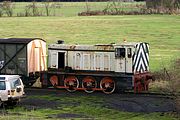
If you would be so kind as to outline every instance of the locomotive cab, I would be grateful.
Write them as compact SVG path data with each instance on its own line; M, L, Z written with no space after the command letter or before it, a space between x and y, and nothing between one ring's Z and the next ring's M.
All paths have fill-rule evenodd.
M129 46L125 45L127 46L115 46L115 59L116 67L115 72L128 73L133 73L132 66L133 66L132 63L133 59L132 59L134 48L134 46Z

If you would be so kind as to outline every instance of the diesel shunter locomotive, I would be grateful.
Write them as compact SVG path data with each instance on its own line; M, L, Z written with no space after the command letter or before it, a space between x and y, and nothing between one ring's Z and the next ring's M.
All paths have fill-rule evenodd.
M48 47L48 71L42 71L40 75L40 79L42 87L47 87L64 88L71 92L78 90L83 90L88 93L91 93L95 91L102 91L107 94L113 93L115 90L118 91L134 90L134 92L139 92L148 90L148 86L150 81L152 77L149 71L149 47L148 43L139 42L137 43L132 43L124 42L120 44L108 44L86 45L68 45L60 43L54 44L50 44Z

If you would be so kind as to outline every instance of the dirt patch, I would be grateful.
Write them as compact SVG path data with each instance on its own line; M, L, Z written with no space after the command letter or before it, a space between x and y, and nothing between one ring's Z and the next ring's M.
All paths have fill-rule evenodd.
M46 108L57 109L58 105L59 107L59 102L55 101L45 100L47 99L32 98L26 98L22 100L19 104L19 106L21 106L27 109L28 110L35 110L41 108Z
M174 101L171 97L161 96L151 95L125 94L120 94L116 93L109 95L100 92L96 92L92 94L87 94L81 91L80 92L78 91L74 93L70 93L64 90L48 90L47 92L43 92L47 90L42 90L28 89L27 91L26 89L27 96L31 96L36 95L40 96L41 95L50 95L53 97L57 97L61 98L65 97L70 99L66 101L61 101L61 99L54 100L50 100L35 98L27 98L20 102L20 106L24 106L28 109L32 109L45 108L59 109L64 106L69 106L74 107L79 106L82 102L89 101L86 103L82 103L85 104L93 106L97 106L96 105L104 107L121 111L134 112L147 112L145 113L154 112L171 112L175 111L175 105ZM83 96L86 98L85 101L79 101L75 100L75 102L73 98L78 98ZM91 98L93 97L97 97L103 99L103 101L95 101L87 98Z
M119 98L115 99L115 96L113 100L112 97L109 99L105 101L107 101L106 106L109 108L123 111L132 112L143 112L147 113L154 112L166 112L175 111L175 105L173 99L164 97L157 97L150 96L152 97L141 95L135 97L134 95L130 96L126 95L119 95Z

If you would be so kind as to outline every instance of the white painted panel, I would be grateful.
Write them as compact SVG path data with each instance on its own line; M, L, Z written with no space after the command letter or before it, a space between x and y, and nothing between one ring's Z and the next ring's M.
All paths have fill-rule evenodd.
M95 70L94 66L95 58L95 52L91 52L90 55L90 68L91 70Z
M73 51L68 51L66 55L66 66L71 67L73 68L71 69L75 69L75 56Z
M109 53L105 53L104 56L104 71L110 71L110 54Z
M91 63L90 58L90 54L83 54L83 68L81 69L86 70L91 70L91 64L90 61Z
M125 58L118 58L120 59L116 59L116 72L125 72Z
M94 56L95 56L94 61L94 66L95 70L99 71L103 71L104 69L104 53L102 52L96 52Z
M110 56L110 71L115 71L116 67L115 69L116 65L115 54L116 53L112 52L110 54L111 58Z
M49 51L49 58L50 68L58 68L58 55L56 51Z
M75 69L78 70L82 69L82 64L81 66L82 60L82 56L81 52L75 52L75 62L74 66L75 64Z
M94 70L95 70L99 71L101 68L102 59L101 61L102 58L102 54L100 53L94 53Z

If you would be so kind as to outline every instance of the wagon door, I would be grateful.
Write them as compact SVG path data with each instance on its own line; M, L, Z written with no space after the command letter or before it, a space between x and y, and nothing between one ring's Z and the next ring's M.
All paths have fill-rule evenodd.
M115 49L115 53L116 67L116 72L125 72L126 70L126 49L124 48L117 48Z

